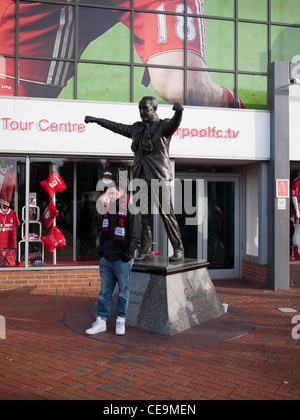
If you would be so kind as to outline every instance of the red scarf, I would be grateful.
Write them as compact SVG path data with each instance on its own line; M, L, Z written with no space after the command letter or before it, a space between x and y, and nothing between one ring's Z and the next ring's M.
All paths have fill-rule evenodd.
M120 240L122 242L126 240L126 228L127 206L129 199L129 197L125 194L124 194L120 203L119 206L118 216L116 225L112 228L114 228L114 239L117 244ZM102 226L102 234L101 234L104 240L108 239L109 225L109 221L108 214L109 216L109 211L107 211L104 216Z

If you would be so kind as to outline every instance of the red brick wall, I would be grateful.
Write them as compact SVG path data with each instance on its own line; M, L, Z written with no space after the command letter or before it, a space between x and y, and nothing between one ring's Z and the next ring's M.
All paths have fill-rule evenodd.
M73 269L33 270L14 270L0 271L0 293L6 291L29 292L33 294L86 295L98 296L100 285L99 269ZM247 260L243 260L243 279L255 284L259 287L263 288L267 288L267 267ZM290 264L290 280L292 286L300 286L300 264Z
M290 281L292 286L300 286L300 263L296 263L294 264L290 264Z
M17 292L29 292L33 294L64 294L73 295L71 294L93 295L97 296L100 289L100 284L99 269L73 269L35 270L14 270L0 271L0 292L11 291L13 290Z
M252 262L243 259L243 279L250 282L255 284L260 287L266 288L267 284L267 266L262 265ZM300 286L300 263L296 264L290 264L290 286Z
M243 260L243 279L252 283L256 284L258 287L265 288L267 287L267 266L265 265L261 265L247 260Z

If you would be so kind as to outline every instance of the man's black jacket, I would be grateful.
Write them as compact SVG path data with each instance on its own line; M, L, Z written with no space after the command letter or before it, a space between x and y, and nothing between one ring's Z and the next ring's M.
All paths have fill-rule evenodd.
M134 257L134 253L140 242L141 234L141 213L134 214L130 212L130 205L127 211L127 216L123 218L126 231L126 238L124 242L119 241L116 245L114 238L114 231L118 221L119 204L122 202L123 195L115 203L111 203L108 209L109 229L107 239L104 239L100 232L100 243L98 251L100 258L103 257L111 261L115 261L121 259L126 262L127 262Z

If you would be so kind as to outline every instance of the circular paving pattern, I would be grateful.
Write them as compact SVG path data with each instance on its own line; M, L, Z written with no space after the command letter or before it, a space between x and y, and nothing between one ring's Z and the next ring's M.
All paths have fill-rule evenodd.
M255 323L252 317L245 312L229 305L228 312L221 316L171 336L166 336L127 326L125 336L116 336L114 323L107 322L107 331L91 336L85 335L85 330L91 327L94 320L93 314L95 311L95 300L75 307L68 311L64 318L64 323L68 328L77 333L85 336L89 339L91 339L134 347L182 347L205 346L212 344L219 343L238 338L250 332L254 328Z

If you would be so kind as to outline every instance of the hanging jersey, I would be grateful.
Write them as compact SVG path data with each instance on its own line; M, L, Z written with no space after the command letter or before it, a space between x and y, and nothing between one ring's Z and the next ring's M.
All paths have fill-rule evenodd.
M13 209L3 207L5 208L0 208L0 248L17 248L17 242L16 238L17 234L17 228L20 224L17 214Z

